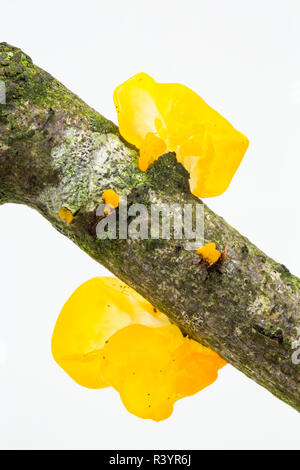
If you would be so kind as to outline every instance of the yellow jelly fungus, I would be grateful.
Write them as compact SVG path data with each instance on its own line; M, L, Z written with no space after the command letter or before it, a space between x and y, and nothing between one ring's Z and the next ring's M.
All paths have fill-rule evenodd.
M105 215L109 214L111 212L111 208L117 208L119 204L120 198L118 194L112 189L108 189L103 192L102 197L103 201L105 202L106 206L104 210Z
M61 207L58 213L58 216L62 219L67 223L71 223L73 219L73 215L71 211L68 209L64 207Z
M128 411L142 418L148 418L157 421L165 419L171 415L175 401L186 396L192 395L216 381L218 370L227 363L218 354L183 335L178 327L170 323L167 316L153 308L151 304L124 283L115 278L107 277L99 277L87 281L76 290L65 304L58 318L52 337L52 351L54 359L78 384L90 388L99 388L112 386L118 391L123 402Z
M162 139L158 137L153 133L149 131L146 135L141 145L139 163L139 167L141 171L146 171L149 166L162 155L165 153L167 148L165 143Z
M186 169L190 174L190 188L192 193L199 197L211 197L220 195L227 189L248 147L248 138L238 131L224 118L210 107L201 97L184 85L169 83L158 83L146 73L139 73L116 88L114 95L114 103L117 111L120 133L126 140L140 149L139 167L143 172L161 155L169 151L176 152L177 159Z
M201 247L200 249L196 250L196 253L201 255L203 259L207 261L210 264L216 263L218 261L221 256L221 252L220 251L216 249L216 244L212 242Z

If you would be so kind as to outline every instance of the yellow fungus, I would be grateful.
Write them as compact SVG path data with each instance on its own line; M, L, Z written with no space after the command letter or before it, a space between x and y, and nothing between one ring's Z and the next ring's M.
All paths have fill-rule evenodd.
M61 207L58 213L58 215L61 219L65 220L66 223L71 223L74 217L73 216L72 212L68 209L64 207Z
M104 214L107 215L111 212L111 208L117 208L119 204L120 198L118 194L112 189L108 189L103 192L102 197L103 201L105 202L106 206L104 210Z
M139 163L139 167L141 171L146 171L149 166L156 160L165 152L167 148L165 143L162 139L158 137L153 133L149 131L146 135L141 145L140 152Z
M192 193L199 197L212 197L222 194L228 187L248 147L248 139L231 125L228 121L206 104L204 100L194 92L184 85L169 83L158 83L146 73L139 73L119 86L114 93L114 101L118 116L120 133L126 140L140 149L139 167L143 172L161 155L169 151L174 151L178 160L190 174L190 188Z
M90 279L78 288L65 304L58 318L52 337L52 352L55 360L78 384L91 388L99 388L112 386L118 391L123 402L128 411L142 418L147 418L158 421L168 418L172 412L175 401L183 397L192 395L215 381L220 368L227 364L218 354L183 335L178 327L170 323L168 317L157 310L139 294L117 279L108 277Z
M203 259L207 261L210 264L216 263L219 259L221 255L220 251L216 249L216 245L213 241L201 247L200 249L196 250L196 253L201 255Z

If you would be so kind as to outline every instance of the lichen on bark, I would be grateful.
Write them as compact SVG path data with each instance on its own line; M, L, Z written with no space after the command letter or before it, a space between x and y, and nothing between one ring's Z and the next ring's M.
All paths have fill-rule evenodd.
M183 242L176 240L131 240L98 240L95 232L97 221L96 210L104 190L110 188L122 195L127 195L129 202L139 202L149 206L153 200L170 203L184 203L203 204L188 191L188 174L171 153L163 156L144 173L139 171L137 163L138 155L136 150L122 139L116 126L87 105L46 72L35 66L30 58L18 48L0 43L0 79L6 83L6 105L0 105L0 203L11 202L27 204L40 212L62 233L66 235L87 253L140 293L181 327L185 333L215 350L228 361L278 397L300 410L299 385L299 365L294 364L291 358L298 339L300 295L300 281L283 266L271 259L205 205L205 242L214 241L221 251L226 245L228 258L221 269L208 269L196 253L185 249ZM69 225L57 215L61 206L69 209L75 216Z

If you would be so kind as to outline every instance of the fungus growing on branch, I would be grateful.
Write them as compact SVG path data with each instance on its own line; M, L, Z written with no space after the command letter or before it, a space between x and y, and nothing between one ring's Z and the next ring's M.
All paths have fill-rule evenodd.
M210 107L200 96L184 85L172 83L159 83L145 73L139 73L116 88L114 95L114 101L117 112L120 132L123 137L140 150L139 167L143 172L157 159L163 154L170 151L175 152L177 159L190 174L190 190L196 196L206 198L220 195L227 189L248 147L248 138L238 131L224 118Z
M151 304L124 283L115 278L107 277L99 277L87 281L75 291L66 303L59 316L52 336L52 351L54 359L78 384L90 388L100 388L112 386L118 391L127 410L137 416L158 421L165 419L171 415L175 401L186 396L193 395L217 380L218 370L227 363L218 354L183 335L178 327L170 322L167 316L153 308Z

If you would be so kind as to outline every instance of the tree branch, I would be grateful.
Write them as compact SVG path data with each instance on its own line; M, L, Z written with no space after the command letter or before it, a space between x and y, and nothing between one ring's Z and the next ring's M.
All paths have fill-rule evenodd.
M120 137L117 127L88 106L47 73L34 65L29 57L15 47L0 43L0 79L6 83L6 104L0 105L0 203L11 202L27 204L37 210L52 223L54 227L73 241L87 253L140 293L181 327L184 332L215 350L229 362L278 397L300 410L299 385L299 365L294 364L291 358L298 340L300 293L300 280L292 275L283 265L276 263L205 206L205 241L215 241L219 249L227 246L228 258L221 270L207 269L195 252L185 250L181 240L99 240L94 232L97 223L96 210L105 189L112 188L120 195L127 195L129 200L149 205L154 201L183 204L187 203L202 204L188 190L188 175L172 154L163 156L145 173L140 172L137 165L137 152ZM67 207L74 215L73 223L67 224L57 216L60 207Z

